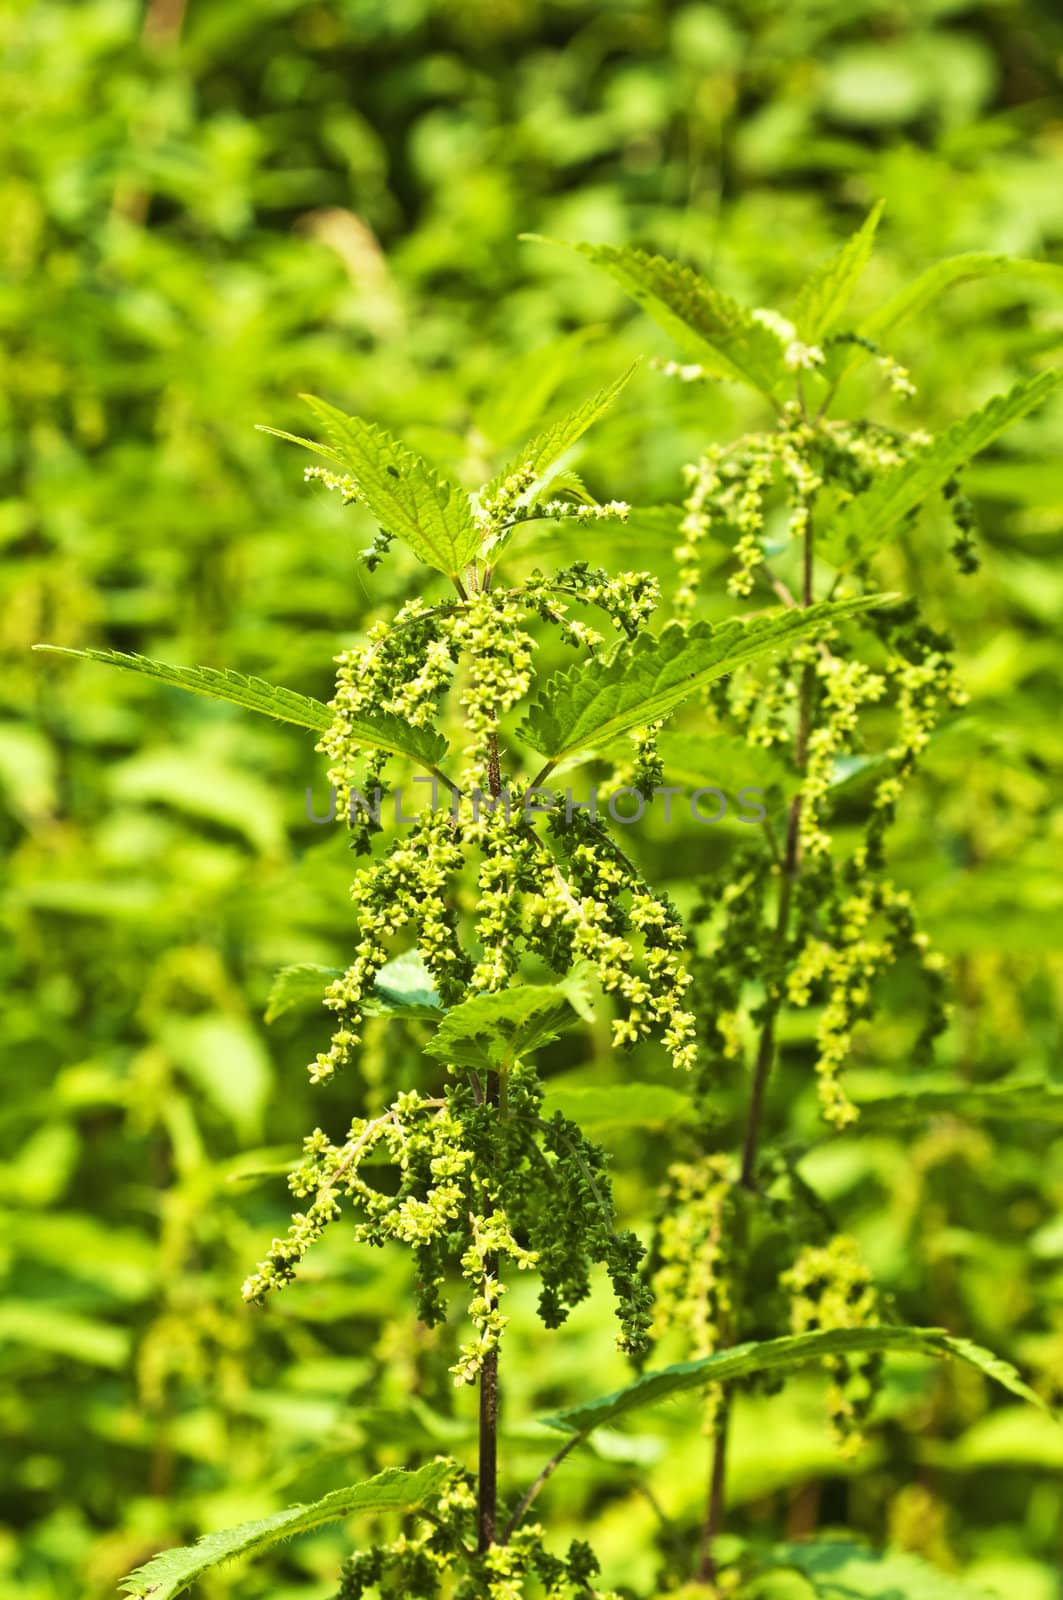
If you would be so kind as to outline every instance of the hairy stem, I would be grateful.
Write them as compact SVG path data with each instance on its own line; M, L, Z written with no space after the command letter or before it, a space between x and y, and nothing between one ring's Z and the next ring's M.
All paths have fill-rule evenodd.
M479 1401L478 1537L478 1549L482 1554L495 1543L497 1519L497 1435L498 1413L498 1352L496 1347L485 1358L480 1372Z
M486 1355L481 1368L479 1387L478 1537L478 1549L482 1553L495 1543L497 1526L498 1352L497 1346ZM500 761L497 733L491 733L489 741L488 766L488 784L492 798L497 800L501 793ZM501 1099L500 1073L488 1070L484 1087L485 1104L499 1107ZM493 1255L485 1259L484 1284L485 1299L490 1299L492 1286L497 1296L499 1265L498 1257Z
M776 1024L783 997L777 980L767 994L757 1047L741 1160L739 1181L744 1188L754 1192L766 1090L776 1056ZM717 1580L713 1546L723 1528L731 1399L726 1392L722 1397L714 1431L713 1453L707 1506L700 1547L698 1577L711 1584ZM794 889L800 868L800 830L802 799L800 792L791 801L788 812L775 923L775 949L782 951L788 934ZM806 763L815 681L815 666L806 661L800 678L798 720L794 750L795 765L802 772ZM814 546L811 519L804 538L801 606L810 606L814 599L813 576Z

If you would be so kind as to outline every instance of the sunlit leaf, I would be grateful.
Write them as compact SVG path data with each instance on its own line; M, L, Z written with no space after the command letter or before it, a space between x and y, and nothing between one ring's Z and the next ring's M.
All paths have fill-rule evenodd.
M862 226L824 266L811 275L799 291L793 318L799 339L809 344L817 344L844 313L855 287L869 260L884 202L880 201L873 208Z
M582 750L601 748L627 731L667 717L691 694L742 666L821 633L829 626L887 602L889 597L873 596L778 611L713 625L702 621L687 629L672 623L659 636L643 633L633 642L621 641L610 653L555 675L543 687L518 731L521 738L554 764Z
M798 1600L802 1594L820 1600L990 1600L989 1592L977 1583L939 1570L919 1557L902 1551L875 1552L854 1543L816 1540L773 1547L764 1559L762 1572L750 1587L748 1600ZM798 1574L809 1587L789 1591L775 1586L774 1579Z
M778 335L732 298L717 289L686 265L633 248L580 243L568 245L612 276L679 344L715 375L744 383L769 396L787 376L783 345Z
M947 483L962 466L1014 423L1039 405L1063 383L1063 369L1045 372L1021 383L952 426L907 461L877 479L870 488L850 501L817 539L817 549L837 566L864 558L876 550L900 521Z
M548 1082L543 1103L543 1115L547 1117L557 1112L584 1129L627 1127L649 1129L667 1128L696 1120L697 1112L690 1096L668 1086L645 1082L625 1082L597 1085L567 1083L563 1077Z
M256 1555L289 1538L344 1519L358 1512L373 1513L414 1509L438 1494L455 1472L455 1465L447 1461L436 1461L411 1472L390 1468L363 1482L336 1491L312 1503L293 1506L270 1516L206 1535L197 1544L168 1550L157 1556L123 1580L120 1587L135 1600L173 1600L213 1568L238 1556Z
M899 1089L894 1093L860 1101L860 1126L917 1124L935 1116L955 1116L974 1120L1031 1121L1054 1124L1063 1121L1063 1086L1046 1082L1012 1083L973 1086L959 1082L954 1086L910 1090Z
M536 480L563 456L614 402L630 380L637 367L636 361L621 376L548 426L525 445L481 492L481 500L488 501L495 497L508 479L523 467L527 467Z
M425 1048L430 1054L449 1063L491 1070L508 1064L557 1037L561 1031L577 1019L569 995L559 986L518 985L502 990L474 996L449 1010Z
M304 396L329 436L332 447L355 482L361 499L383 529L403 539L425 565L452 576L459 576L478 551L482 536L464 491L386 431L357 417L348 416L316 396Z
M50 653L72 656L121 667L193 693L228 702L321 734L331 727L332 713L325 703L256 678L225 669L173 666L138 655L109 650L77 649L40 644L33 648ZM405 756L425 766L434 766L446 752L446 740L435 731L411 727L408 722L384 712L370 717L347 718L353 743Z
M985 252L972 252L944 259L917 276L866 318L861 325L861 332L871 339L882 341L909 320L923 311L945 290L962 282L1003 277L1043 284L1063 293L1063 266L1054 263L1038 261Z
M1013 1393L1041 1407L1044 1403L1008 1363L966 1340L955 1338L938 1329L888 1325L884 1326L821 1331L738 1345L701 1359L683 1362L647 1373L617 1392L563 1409L543 1419L550 1427L581 1434L684 1391L702 1389L707 1384L731 1381L763 1373L791 1370L826 1356L895 1351L915 1351L937 1357L956 1357L997 1381Z
M388 962L378 974L364 1008L367 1012L401 1017L438 1019L442 1010L432 977L417 951L408 951ZM328 985L343 974L343 970L310 963L302 963L283 968L275 975L268 998L265 1020L269 1024L289 1010L306 1005L321 1003Z

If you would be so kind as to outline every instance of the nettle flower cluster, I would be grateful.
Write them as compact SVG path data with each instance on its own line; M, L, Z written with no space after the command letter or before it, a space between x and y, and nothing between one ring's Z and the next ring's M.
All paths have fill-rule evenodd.
M600 1567L591 1547L581 1540L573 1540L563 1558L547 1551L543 1527L536 1523L525 1523L503 1544L495 1543L486 1551L476 1550L476 1493L467 1475L458 1474L416 1531L354 1556L344 1564L341 1586L334 1600L361 1600L365 1594L402 1596L406 1600L436 1600L441 1593L455 1600L523 1600L529 1581L543 1600L620 1600L614 1591L599 1590L594 1584Z
M244 1288L254 1302L292 1278L305 1252L348 1203L358 1216L355 1237L366 1244L402 1243L418 1261L418 1312L429 1325L444 1320L448 1277L455 1266L468 1285L467 1313L473 1330L452 1370L456 1383L473 1383L505 1329L503 1269L539 1274L541 1318L555 1328L589 1292L591 1267L603 1263L617 1293L620 1347L636 1355L647 1349L651 1291L638 1275L642 1249L633 1233L616 1229L604 1154L571 1121L542 1117L542 1088L528 1054L576 1016L557 987L521 982L527 970L597 982L612 999L617 1047L658 1037L681 1069L693 1065L695 1020L686 1007L685 933L672 905L651 890L597 820L576 809L527 802L542 793L507 748L503 722L531 690L539 624L593 660L604 635L571 610L598 612L622 639L639 636L658 598L657 584L646 572L609 573L582 560L507 587L497 571L506 544L521 526L540 516L623 517L626 506L589 504L582 486L546 481L531 459L501 477L474 505L481 561L464 563L451 596L434 605L417 596L340 656L331 723L320 744L356 850L368 857L351 884L356 936L348 966L323 995L334 1022L331 1040L310 1065L311 1079L324 1082L356 1060L382 972L401 945L417 954L437 997L442 1021L426 1049L439 1063L439 1095L401 1092L380 1116L356 1119L338 1143L316 1128L289 1183L297 1198L310 1201ZM433 801L397 837L384 841L368 797L386 787L390 765L411 747L428 769ZM382 717L404 730L398 753L379 741ZM344 477L328 473L323 480L350 501L356 490ZM456 746L442 771L443 727L453 730Z
M946 1024L944 963L919 927L911 897L886 872L886 836L900 800L941 718L966 699L955 677L950 640L925 624L914 600L863 616L858 630L827 629L771 663L750 664L711 686L706 697L719 726L762 753L787 805L784 824L765 818L762 839L730 854L725 866L702 883L693 921L707 930L692 968L703 1050L695 1090L705 1109L704 1130L671 1169L661 1194L653 1253L656 1339L680 1339L694 1358L776 1330L788 1313L794 1332L865 1326L880 1318L875 1290L852 1240L837 1233L791 1165L759 1145L764 1090L777 1050L777 1019L784 1006L817 1010L814 1061L823 1118L842 1131L858 1117L841 1077L859 1045L858 1028L872 1019L886 970L905 958L922 973L926 1000L923 1028L911 1051L919 1061ZM939 488L955 529L952 551L962 572L974 570L973 511L957 480L968 434L937 453L931 436L870 420L836 420L827 414L847 365L871 356L892 395L905 402L916 393L907 371L868 337L829 328L869 249L877 212L849 247L802 291L798 321L822 337L799 336L796 324L772 312L745 313L681 267L652 256L587 249L672 332L680 322L715 349L708 365L667 363L664 372L688 384L726 375L743 378L773 403L775 426L708 449L689 467L677 545L673 615L689 626L698 606L707 554L728 553L727 593L741 599L762 589L794 609L816 604L818 584L833 596L841 582L865 580L876 486L882 485L878 514L913 519L931 487ZM828 1361L832 1382L828 1402L836 1438L843 1449L856 1447L877 1386L878 1358ZM722 1081L741 1081L746 1066L754 1088L741 1159L714 1149L712 1109ZM727 1434L725 1395L711 1391L705 1408L708 1431Z
M845 1234L836 1234L823 1244L806 1246L780 1280L791 1299L791 1326L794 1334L873 1326L881 1321L879 1298L870 1270L862 1260L855 1240ZM882 1356L874 1353L857 1356L828 1356L823 1363L831 1378L826 1398L834 1439L843 1455L853 1456L863 1442L862 1427L867 1421L882 1378Z
M926 1024L916 1047L921 1054L945 1025L943 962L918 927L911 898L885 875L885 835L902 794L944 713L964 703L948 638L925 625L912 601L867 616L858 643L828 633L768 668L751 667L714 686L710 700L721 723L757 747L777 753L789 770L794 828L789 869L797 884L781 931L775 915L787 842L765 822L765 843L742 852L706 890L706 904L714 908L714 939L697 1008L708 1019L710 1055L719 1063L741 1055L742 1016L757 1018L747 999L757 984L767 990L767 1005L819 1006L816 1066L824 1117L839 1129L857 1115L840 1082L858 1024L872 1017L876 982L901 956L913 955L924 972L928 998ZM702 542L709 537L730 543L736 564L728 585L733 594L749 594L758 578L793 605L796 598L768 565L767 538L778 529L809 550L803 558L811 582L815 533L812 519L838 510L928 445L926 434L903 435L875 424L810 421L802 403L783 405L776 430L748 437L732 451L711 448L688 473L691 482L676 559L680 570L674 605L685 616L695 600ZM856 844L847 804L856 793L863 813ZM840 814L845 843L835 836Z
M729 1154L716 1153L673 1162L660 1195L653 1255L654 1339L682 1339L689 1357L704 1358L745 1340L773 1335L787 1320L794 1334L875 1326L882 1320L878 1294L853 1238L834 1230L833 1221L785 1155L767 1155L761 1163L759 1193L753 1194L741 1181L739 1160ZM844 1455L859 1449L881 1376L881 1358L875 1355L825 1357L830 1380L826 1403L834 1440ZM720 1427L724 1393L713 1384L705 1394L704 1426L710 1434ZM780 1378L762 1375L745 1380L745 1387L765 1394L781 1388Z

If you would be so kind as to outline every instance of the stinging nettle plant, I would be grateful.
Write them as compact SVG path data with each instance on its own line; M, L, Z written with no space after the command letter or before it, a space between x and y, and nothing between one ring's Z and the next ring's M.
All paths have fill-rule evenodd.
M832 1423L843 1449L858 1441L884 1355L899 1349L960 1358L1033 1400L1011 1367L957 1337L894 1322L855 1247L799 1173L788 1128L768 1116L783 1011L819 1008L814 1067L825 1121L842 1130L858 1116L843 1081L855 1030L873 1015L883 972L904 958L922 971L928 1004L918 1051L928 1051L946 1019L943 966L886 866L888 824L941 715L962 701L948 639L925 622L914 599L879 593L869 570L876 553L935 495L952 509L960 567L973 564L972 515L957 478L966 461L1056 388L1063 374L1044 371L935 437L832 414L842 380L860 362L874 362L895 394L914 392L882 341L953 280L1038 265L977 256L940 264L860 326L844 320L878 223L878 207L855 236L801 288L790 316L743 309L684 266L636 250L577 245L680 341L691 364L665 366L684 382L738 381L763 399L766 428L706 451L688 470L669 597L649 572L608 570L609 523L628 518L627 505L596 502L564 464L569 451L623 391L631 371L540 432L472 496L382 429L313 398L314 439L279 434L321 458L306 476L368 511L380 530L365 560L373 571L399 540L424 567L424 588L341 656L331 705L228 670L180 668L112 651L73 651L295 724L317 737L356 853L350 954L345 969L289 968L277 977L271 1015L314 994L331 1016L331 1038L308 1068L315 1083L358 1070L367 1018L417 1019L433 1091L400 1084L380 1114L355 1117L339 1136L313 1128L288 1182L300 1208L243 1286L248 1301L268 1303L327 1227L346 1217L360 1243L408 1248L416 1264L418 1316L433 1327L461 1303L466 1334L450 1370L455 1383L478 1388L479 1458L475 1475L448 1458L398 1470L157 1557L126 1580L132 1595L169 1600L217 1563L354 1514L409 1513L411 1530L350 1557L336 1596L596 1596L598 1561L581 1540L559 1556L528 1511L552 1471L599 1427L674 1393L694 1392L710 1436L705 1521L661 1578L754 1595L774 1568L804 1569L791 1547L746 1552L727 1570L719 1556L734 1385L771 1385L810 1361L827 1365ZM662 728L682 704L696 703L717 731L686 749L750 774L784 806L702 883L687 923L620 848L602 817L549 791L555 776L603 758L644 795L663 786L673 760ZM605 1007L616 1052L660 1044L690 1100L648 1248L616 1219L606 1153L573 1118L545 1110L539 1051ZM613 1286L619 1347L641 1368L661 1341L685 1359L637 1375L627 1388L545 1418L561 1439L531 1485L499 1484L498 1445L507 1286L521 1273L538 1279L538 1316L553 1330L588 1296L598 1266ZM432 802L389 838L365 798L413 771L432 788ZM559 523L590 558L522 576L521 542L542 521ZM748 611L714 623L698 617L708 552L728 550L727 594ZM573 665L544 678L534 664L552 638L573 648ZM724 1136L715 1107L722 1090L745 1101L737 1137Z

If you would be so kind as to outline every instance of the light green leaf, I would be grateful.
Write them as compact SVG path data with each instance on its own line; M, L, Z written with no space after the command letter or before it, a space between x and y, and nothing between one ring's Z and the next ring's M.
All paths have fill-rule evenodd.
M508 356L494 374L491 388L476 408L475 417L477 427L491 445L501 448L510 446L537 425L562 382L577 368L577 359L590 338L591 329L578 328L557 339L518 355Z
M48 815L55 806L57 769L56 748L40 729L23 723L5 722L0 725L0 792L13 815L25 820Z
M799 291L793 318L798 336L804 343L817 344L843 313L858 281L868 263L884 203L880 200L873 208L861 227L824 266L812 274Z
M442 1008L433 978L418 950L409 950L392 959L380 970L374 983L372 994L364 1007L368 1012L389 1014L409 1018L418 1017L439 1018Z
M626 732L666 717L688 696L740 666L818 634L834 623L890 601L882 595L773 611L748 619L736 619L713 625L703 621L688 629L670 623L658 637L646 632L633 642L621 641L610 653L552 676L532 705L517 733L554 765L579 751L601 747Z
M439 1019L442 1009L432 977L417 951L407 951L386 964L377 976L365 1009L368 1013L413 1018ZM268 998L265 1021L271 1023L286 1012L303 1005L320 1004L330 983L343 975L343 970L310 963L302 963L283 968L275 975Z
M297 1505L267 1517L204 1536L197 1544L163 1552L122 1580L121 1588L136 1600L173 1600L213 1567L239 1556L256 1555L289 1538L344 1519L356 1512L412 1511L439 1492L453 1475L456 1467L449 1461L434 1461L412 1472L389 1468L364 1482L336 1491L313 1503Z
M738 1345L710 1356L650 1372L612 1394L565 1409L543 1419L546 1424L562 1431L582 1434L677 1393L769 1372L790 1370L826 1356L909 1350L939 1357L957 1357L996 1380L1013 1393L1043 1409L1043 1402L1008 1363L964 1339L953 1338L939 1329L899 1326L821 1331Z
M1027 1120L1052 1124L1063 1122L1063 1086L1043 1082L974 1086L958 1083L953 1087L928 1088L894 1093L860 1102L860 1126L895 1125L922 1122L934 1116L949 1115L981 1121L996 1120Z
M52 1206L63 1196L77 1167L81 1152L81 1142L76 1123L64 1121L41 1121L30 1133L19 1150L0 1163L0 1196L21 1208ZM23 1242L25 1235L20 1229L19 1244ZM31 1218L25 1217L26 1224L32 1228Z
M518 452L514 457L480 493L481 501L488 501L498 494L507 479L523 467L529 467L537 480L571 448L595 421L611 406L630 380L638 366L636 361L619 378L583 402L575 409L549 425Z
M567 245L607 272L669 333L714 375L746 383L771 398L777 385L788 378L780 337L727 295L718 290L685 265L632 248L579 243Z
M941 1571L914 1555L898 1551L874 1552L851 1542L816 1541L775 1546L765 1559L765 1566L781 1574L788 1569L801 1574L811 1586L809 1592L819 1600L990 1600L989 1592L977 1584ZM782 1600L783 1591L772 1588L769 1575L754 1581L750 1600Z
M256 1032L244 1018L217 1014L190 1017L168 1017L161 1023L160 1034L163 1044L188 1077L225 1118L246 1137L258 1134L272 1081L271 1061Z
M898 522L946 484L958 469L1001 434L1004 430L1044 401L1063 381L1063 369L1042 373L1013 387L1007 394L994 397L984 406L952 426L909 460L877 480L870 489L851 500L817 540L817 550L838 566L867 556L877 549Z
M156 1289L162 1268L156 1241L150 1235L70 1210L57 1209L30 1215L24 1208L0 1213L0 1227L19 1255L42 1264L100 1292L128 1301L141 1301ZM107 1326L106 1334L123 1331Z
M262 424L256 424L256 430L300 446L330 462L342 474L348 470L344 461L337 452L322 445L318 442L286 431Z
M305 1005L320 1004L329 984L343 975L343 970L312 963L298 963L281 968L274 976L268 997L264 1020L268 1025L289 1011Z
M799 777L775 750L751 744L740 736L722 733L697 734L685 732L664 733L657 743L666 778L685 782L692 787L711 785L722 789L730 799L746 789L759 789L764 797L775 792L783 799L789 798L799 785Z
M166 684L214 699L222 700L319 733L329 730L333 715L325 703L282 687L226 669L172 666L139 655L110 650L78 649L39 644L33 649L96 661L121 667L156 679ZM446 753L446 740L434 731L410 727L409 723L387 713L378 713L371 718L359 718L349 721L353 739L360 745L406 757L432 769Z
M542 1115L547 1118L557 1112L584 1129L609 1127L668 1128L696 1120L696 1110L690 1097L673 1088L653 1083L628 1081L607 1085L571 1084L562 1077L547 1082Z
M911 318L919 314L947 289L962 282L1001 276L1040 282L1063 292L1063 265L983 252L973 252L944 259L925 271L888 300L862 323L860 330L865 336L876 341L882 341Z
M924 1447L924 1459L933 1467L943 1466L949 1471L985 1471L1017 1466L1034 1468L1055 1473L1063 1472L1063 1429L1048 1415L1025 1406L1007 1406L995 1409L979 1418L956 1439L927 1441Z
M431 1041L425 1046L428 1053L453 1065L492 1070L505 1065L551 1041L576 1018L569 996L558 986L517 985L507 989L475 996L450 1010L439 1025Z
M325 428L343 467L353 478L364 503L383 529L403 539L425 565L450 576L458 576L478 552L482 536L463 490L390 434L363 419L347 416L323 400L308 395L303 396Z
M282 810L275 788L249 773L198 751L190 758L187 752L170 745L142 751L113 768L108 775L112 793L128 801L155 802L184 813L218 823L239 832L263 854L280 854L285 848L285 833Z
M102 1368L119 1371L127 1365L130 1352L130 1336L127 1329L79 1315L44 1302L8 1300L0 1305L0 1343L9 1342Z

